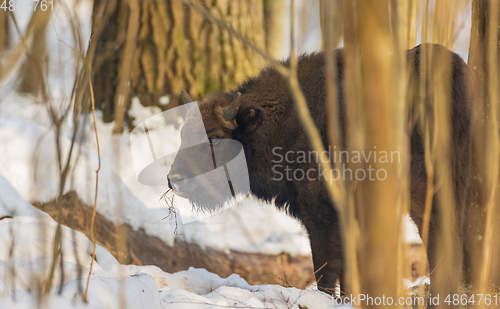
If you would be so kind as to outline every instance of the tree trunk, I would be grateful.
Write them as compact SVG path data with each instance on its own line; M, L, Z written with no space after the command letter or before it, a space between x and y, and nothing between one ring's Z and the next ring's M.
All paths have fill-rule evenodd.
M279 59L283 58L284 54L284 40L285 36L286 14L286 0L264 0L265 29L266 37L266 49L269 54L274 58Z
M2 10L0 10L0 57L4 58L3 57L7 48L9 47L10 43L10 38L9 31L10 33L9 20L8 13ZM1 68L1 64L0 62L0 66Z
M30 93L36 96L40 94L44 86L44 82L45 75L48 65L47 44L46 40L47 30L52 14L52 10L42 11L39 6L38 8L31 17L30 24L33 31L30 42L30 46L28 50L26 59L22 66L20 75L22 79L18 89L19 92L24 93Z
M115 127L115 133L121 132L122 126L119 122L127 121L126 110L130 104L130 98L137 95L144 106L158 105L163 109L177 106L180 102L181 89L186 89L194 100L208 92L227 90L241 82L247 77L257 73L262 68L263 60L247 47L213 24L195 11L185 6L178 0L154 1L140 1L140 12L130 12L129 1L119 0L115 12L107 19L103 34L99 38L93 67L94 75L96 105L104 111L104 121L118 120ZM223 0L204 1L205 6L217 17L222 19L261 48L265 49L264 9L262 0L224 1ZM139 27L137 36L128 32L136 30L131 25L136 13L139 13ZM122 97L118 88L120 84L128 86L129 95ZM132 61L124 60L131 55L130 40L135 41ZM132 65L128 77L126 68L120 72L120 66ZM168 106L164 101L159 98L169 96ZM94 7L103 0L96 0ZM115 110L117 106L122 106L119 111ZM123 106L118 104L124 98ZM94 19L93 23L102 22Z
M139 28L139 21L140 11L139 0L128 0L129 21L122 55L119 60L117 82L117 87L114 104L115 108L115 126L113 132L119 134L117 133L122 133L126 110L126 102L128 101L130 92L129 84L129 80L132 69L133 61L136 49L136 41Z
M339 0L320 0L320 24L322 36L322 49L331 50L337 47L341 39L343 31L342 25L342 21L340 11L341 9Z

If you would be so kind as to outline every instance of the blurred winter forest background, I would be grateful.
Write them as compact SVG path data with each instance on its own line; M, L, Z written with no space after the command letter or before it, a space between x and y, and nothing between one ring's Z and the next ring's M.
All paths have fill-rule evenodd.
M217 215L206 217L191 211L189 203L179 197L165 196L167 186L147 186L138 181L130 146L130 131L148 118L182 104L181 90L186 89L194 100L200 100L209 92L228 91L277 60L305 53L342 47L388 53L401 60L404 51L424 42L438 43L458 53L482 77L483 106L475 156L478 180L470 230L470 244L478 253L473 263L479 291L495 294L499 288L491 282L498 282L498 168L498 31L500 6L496 0L234 0L36 0L0 1L0 273L0 308L85 307L87 302L96 308L219 308L322 308L330 306L332 299L314 289L314 277L307 234L298 221L251 197ZM361 201L353 196L354 184L336 184L347 198L341 210L346 248L348 285L352 292L400 296L423 293L428 279L424 245L408 218L408 166L406 161L379 192ZM405 96L404 63L391 70L392 60L350 76L353 88L374 86L369 81L385 75L379 91L388 91L387 108L395 120L387 125L396 132L405 132L404 121L399 121ZM161 142L166 151L174 154L180 144L179 125L167 125L168 119L148 127L151 138ZM359 142L368 137L384 139L384 134L359 117ZM408 136L402 133L394 136L393 145L407 158ZM440 261L451 266L439 277L456 281L457 260ZM455 230L452 223L439 239L446 250L455 250L446 245ZM433 146L430 157L443 159L440 147ZM151 156L150 148L139 149L139 155L146 160ZM369 199L372 208L352 207L355 200L364 206ZM364 246L370 234L377 239ZM375 188L360 187L368 193ZM357 220L365 214L367 222Z

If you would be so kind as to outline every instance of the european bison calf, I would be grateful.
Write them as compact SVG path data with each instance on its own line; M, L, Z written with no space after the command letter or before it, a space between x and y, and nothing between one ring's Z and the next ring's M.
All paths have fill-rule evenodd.
M249 79L232 92L207 95L199 105L203 123L190 120L189 114L181 133L182 147L201 143L201 135L191 132L206 132L210 142L200 146L209 152L225 147L221 141L231 139L239 141L243 147L249 172L250 190L253 195L287 210L289 214L300 220L307 230L309 236L318 287L325 291L332 291L339 280L342 288L344 262L338 215L328 197L315 161L311 156L310 144L298 118L287 82L274 68L268 67L257 76ZM447 55L451 61L451 118L452 132L451 165L459 229L462 225L464 208L467 202L468 180L467 174L470 163L471 126L469 103L471 99L468 81L471 73L459 56L438 45L417 46L407 52L408 66L410 72L409 89L417 89L422 48L429 48L433 55ZM178 194L189 199L203 209L222 203L238 192L231 189L231 194L222 194L216 190L205 190L216 183L227 181L225 175L213 177L204 182L191 182L187 186L187 180L201 173L200 162L211 164L212 157L189 156L191 150L177 156L168 177L170 187ZM298 64L298 77L312 116L322 134L323 141L327 148L333 149L335 145L328 145L327 134L327 119L325 101L325 67L324 54L320 52L300 57ZM411 137L411 216L421 232L425 203L427 174L425 164L423 138L416 120ZM337 90L342 138L345 144L345 129L346 123L344 95L343 59L342 50L338 50L336 54L338 71L337 77L338 85ZM436 265L434 255L436 224L435 200L430 223L429 248L428 254L431 270ZM414 108L409 108L412 114L408 119L418 119ZM410 95L409 107L416 103L415 96ZM305 171L297 176L296 170ZM190 100L185 92L185 99Z

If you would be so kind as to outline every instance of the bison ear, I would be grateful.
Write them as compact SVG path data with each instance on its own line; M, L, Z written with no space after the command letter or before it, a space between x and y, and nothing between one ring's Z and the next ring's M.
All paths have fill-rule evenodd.
M248 132L252 132L256 130L261 124L264 118L264 110L259 106L251 106L244 109L239 112L236 116L236 122L239 129L244 130Z

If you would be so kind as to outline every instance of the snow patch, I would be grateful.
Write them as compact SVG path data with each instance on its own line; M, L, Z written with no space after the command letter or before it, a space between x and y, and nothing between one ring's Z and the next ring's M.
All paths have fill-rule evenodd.
M166 273L154 266L120 265L114 257L102 247L97 246L96 258L89 286L88 306L84 303L81 294L86 285L93 245L84 234L61 225L62 237L61 241L63 276L62 282L60 263L56 266L54 276L54 286L48 294L39 299L33 289L40 289L42 282L47 277L52 263L53 241L57 223L46 214L29 205L16 191L5 178L0 176L0 213L14 215L14 218L0 220L0 235L9 241L0 242L0 308L170 308L188 308L192 309L230 307L261 308L292 308L297 309L301 306L313 309L330 308L333 301L331 297L314 289L303 290L275 285L254 286L249 284L237 274L224 278L203 269L192 268L172 274Z

